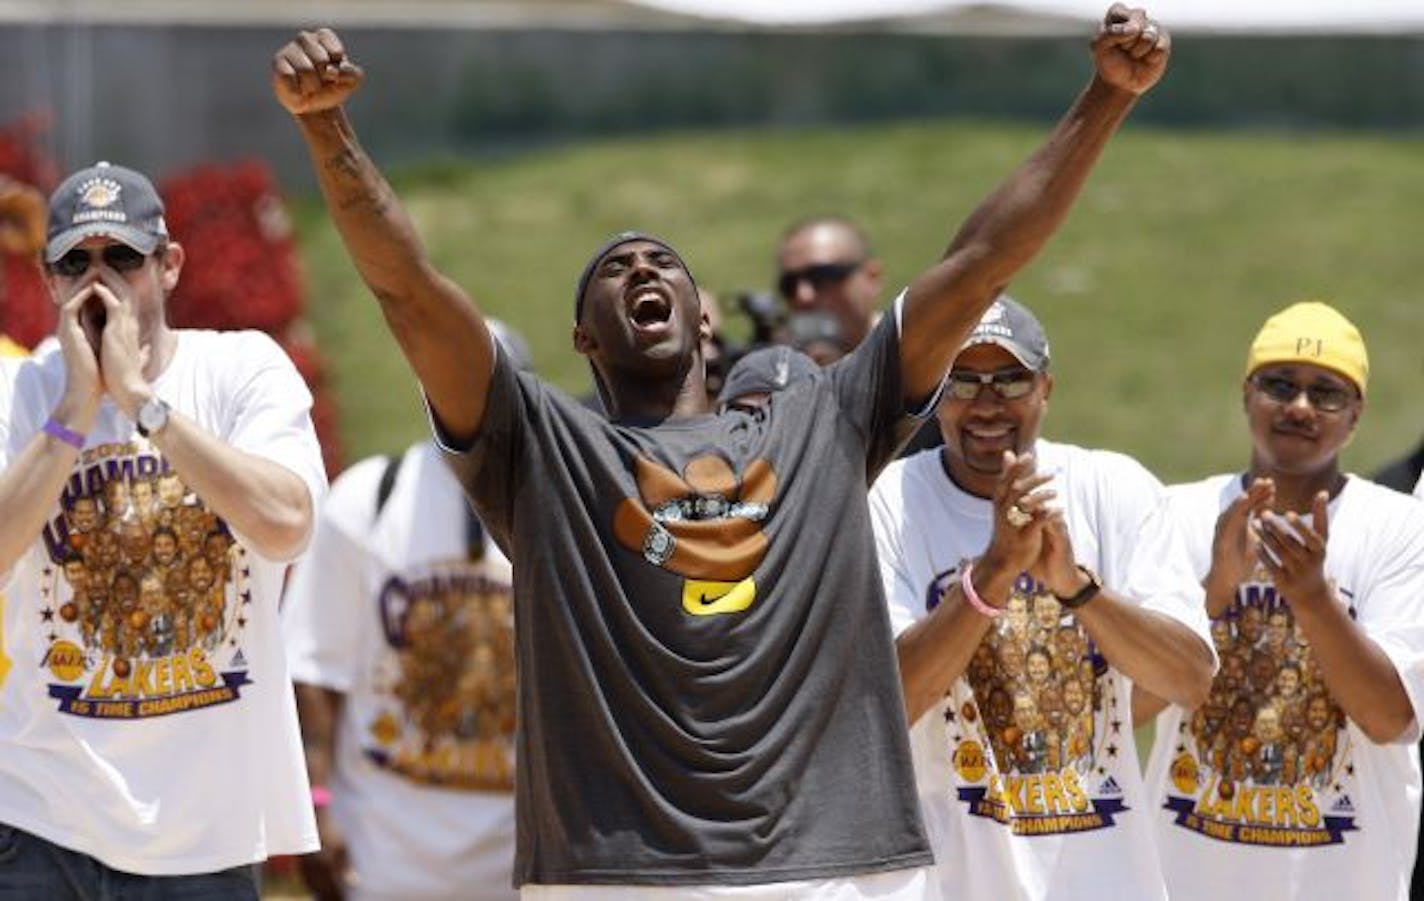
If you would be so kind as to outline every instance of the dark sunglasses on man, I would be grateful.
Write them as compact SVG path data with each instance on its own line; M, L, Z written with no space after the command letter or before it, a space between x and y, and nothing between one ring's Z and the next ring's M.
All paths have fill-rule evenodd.
M134 271L142 267L148 257L134 248L121 243L108 244L98 252L107 266L117 272L124 273ZM83 275L93 262L95 253L89 249L77 247L67 252L57 260L50 264L50 269L58 275L71 278Z
M1029 394L1033 387L1035 374L1032 370L1022 367L1013 367L989 373L983 373L960 370L952 370L947 377L947 391L950 397L963 401L974 401L985 386L990 387L1001 399L1010 400L1019 399Z
M782 297L788 300L793 299L801 282L809 282L814 290L821 290L829 286L842 282L862 266L864 261L815 264L796 270L784 271L779 276L778 289Z
M1303 386L1287 376L1271 373L1258 373L1251 378L1254 386L1276 404L1285 405L1293 403L1303 391L1312 407L1321 412L1332 413L1341 411L1347 407L1355 396L1355 392L1347 386L1322 381Z

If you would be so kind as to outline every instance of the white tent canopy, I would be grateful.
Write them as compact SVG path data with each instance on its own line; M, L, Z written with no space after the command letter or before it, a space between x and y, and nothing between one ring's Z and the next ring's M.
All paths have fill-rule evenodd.
M1082 33L1084 25L1097 20L1112 0L627 0L124 0L0 0L0 22L271 25L328 22L348 25L492 29L541 27L663 30L848 27L875 30L969 33ZM1178 32L1267 32L1424 33L1424 0L1134 0Z
M1004 0L994 3L972 0L757 0L633 0L641 5L719 20L732 20L767 26L811 26L951 16L997 10L1011 14L1095 21L1106 10L1109 0ZM1424 0L1251 0L1140 0L1153 15L1170 27L1195 31L1328 31L1391 32L1424 30Z

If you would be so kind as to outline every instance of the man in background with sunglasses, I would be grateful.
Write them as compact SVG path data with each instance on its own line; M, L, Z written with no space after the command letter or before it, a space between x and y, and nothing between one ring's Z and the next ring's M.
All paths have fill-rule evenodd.
M1033 313L1005 295L991 305L954 360L937 414L945 445L896 462L877 480L870 495L880 561L897 647L921 802L945 897L980 899L1165 898L1130 720L1130 685L1139 682L1191 706L1204 698L1215 664L1200 595L1165 507L1165 489L1145 468L1124 455L1046 441L1038 435L1053 387L1047 337Z
M840 354L848 353L863 341L877 321L883 287L883 264L875 257L863 231L851 220L837 216L817 216L793 223L783 234L777 255L778 269L777 288L792 317L815 315L827 317L833 323L841 344Z
M850 352L864 340L879 319L879 306L883 289L883 266L862 229L850 219L833 215L819 215L795 222L784 231L777 253L777 289L790 312L788 327L790 342L824 365ZM903 457L940 444L939 429L930 421L917 431L902 451Z
M1424 510L1411 498L1342 471L1338 456L1353 434L1364 407L1369 369L1364 341L1355 326L1326 303L1295 303L1267 320L1250 347L1241 397L1252 444L1248 469L1170 488L1173 514L1183 532L1223 664L1203 707L1166 703L1150 685L1137 686L1134 711L1143 718L1161 710L1147 775L1166 875L1173 897L1320 898L1344 896L1377 899L1408 899L1420 805L1418 704L1424 695Z
M304 549L326 484L304 382L275 342L258 332L220 333L169 328L164 309L184 264L184 250L168 236L161 202L149 179L132 170L103 162L67 177L50 197L44 258L48 286L59 311L55 339L10 371L9 412L0 422L0 566L7 577L3 645L13 659L0 696L0 896L44 898L131 896L258 897L254 865L269 856L314 850L317 842L288 671L278 631L277 602L286 564Z

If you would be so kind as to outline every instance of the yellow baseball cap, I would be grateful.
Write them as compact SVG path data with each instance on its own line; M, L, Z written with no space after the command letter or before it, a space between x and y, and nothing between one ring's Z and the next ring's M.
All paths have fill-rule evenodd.
M1337 372L1354 382L1363 398L1366 390L1369 368L1368 357L1362 335L1354 325L1333 307L1318 301L1297 302L1268 318L1253 341L1248 354L1246 372L1248 377L1258 369L1268 364L1294 362L1319 366Z

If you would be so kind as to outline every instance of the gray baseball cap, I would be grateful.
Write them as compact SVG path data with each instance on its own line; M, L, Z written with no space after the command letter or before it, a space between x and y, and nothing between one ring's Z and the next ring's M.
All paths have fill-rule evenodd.
M726 377L718 399L722 403L729 403L747 395L761 393L773 394L787 388L790 384L815 374L820 369L809 356L787 345L772 345L748 352L732 368Z
M1000 295L989 307L964 343L961 349L983 344L995 344L1007 350L1027 368L1036 372L1048 369L1050 359L1049 344L1041 324L1028 308L1006 295Z
M50 197L45 261L51 264L86 239L93 236L111 237L146 255L151 253L169 238L164 218L164 205L148 177L128 168L101 161L92 166L76 172L64 180Z
M503 321L493 317L486 317L486 324L491 333L513 365L518 371L533 372L534 368L532 355L526 340L520 332Z

